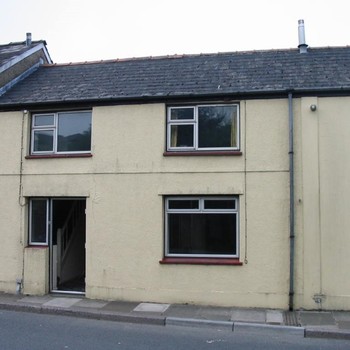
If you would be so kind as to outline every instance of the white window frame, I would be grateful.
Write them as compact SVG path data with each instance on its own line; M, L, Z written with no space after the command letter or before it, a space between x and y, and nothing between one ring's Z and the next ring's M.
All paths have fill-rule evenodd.
M66 114L72 114L72 113L76 114L90 112L91 114L91 145L92 143L92 110L81 110L79 111L69 111L50 113L36 113L32 115L31 134L31 154L35 155L56 154L82 154L91 153L91 146L89 151L68 151L58 152L57 149L58 143L57 145L58 135L58 123L59 115ZM34 151L34 143L35 139L34 137L35 131L53 131L53 151ZM54 116L54 121L53 125L35 126L35 118L38 116Z
M239 201L238 196L231 195L233 196L180 196L182 197L174 196L170 196L165 198L164 212L165 214L165 235L164 242L165 246L164 253L165 257L194 258L239 258ZM236 215L236 254L177 254L169 253L169 233L168 214L172 213L202 213L215 214L220 213L225 214L227 213ZM235 209L204 209L204 202L207 200L234 200L235 204ZM169 200L199 200L199 209L169 209Z
M240 111L238 103L226 103L224 104L207 104L189 105L169 106L167 109L167 150L170 151L236 151L240 149ZM237 128L236 132L237 146L235 147L198 147L198 117L199 113L198 112L199 108L204 107L223 107L225 106L235 106L237 109ZM194 147L171 147L171 126L173 125L193 125L194 132L193 139ZM171 120L171 110L176 109L185 109L188 108L194 108L194 114L193 119L187 119Z
M48 244L49 230L50 221L49 214L49 199L45 198L31 198L29 202L29 245L42 246L47 246ZM45 242L37 242L32 240L32 202L37 200L46 201L46 237Z

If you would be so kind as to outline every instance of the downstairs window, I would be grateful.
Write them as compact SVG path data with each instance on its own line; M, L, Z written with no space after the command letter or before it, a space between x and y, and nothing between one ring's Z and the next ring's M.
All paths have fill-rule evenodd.
M165 257L192 257L215 258L238 258L238 197L229 196L223 197L169 197L165 199Z

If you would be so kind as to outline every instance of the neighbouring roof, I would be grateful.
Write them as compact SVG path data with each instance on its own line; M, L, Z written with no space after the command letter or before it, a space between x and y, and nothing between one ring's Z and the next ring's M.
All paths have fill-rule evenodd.
M303 92L323 92L342 91L350 94L350 46L344 47L309 48L307 53L300 54L298 49L273 50L159 57L141 58L68 64L43 65L27 78L0 97L0 106L60 103L97 102L115 102L135 99L145 99L152 100L168 98L202 97L230 95L235 96L247 94L275 94L288 91Z
M46 49L46 42L42 40L38 41L34 41L29 45L27 47L26 42L17 42L11 43L4 45L0 45L0 68L5 69L14 64L21 58L25 57L33 52L38 50L43 49L46 55L49 62L51 62L51 60Z

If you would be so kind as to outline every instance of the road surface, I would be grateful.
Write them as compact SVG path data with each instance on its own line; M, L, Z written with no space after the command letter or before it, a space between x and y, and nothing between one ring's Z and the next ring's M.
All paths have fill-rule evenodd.
M103 321L62 316L0 310L0 350L60 350L69 349L80 350L139 349L144 350L148 349L197 350L235 349L244 350L250 349L269 350L298 350L302 349L315 350L350 350L350 341L325 339L312 339L293 336L278 336L267 334L263 336L251 333L243 334L235 334L227 330L220 331L210 328L203 328L168 326L154 326Z

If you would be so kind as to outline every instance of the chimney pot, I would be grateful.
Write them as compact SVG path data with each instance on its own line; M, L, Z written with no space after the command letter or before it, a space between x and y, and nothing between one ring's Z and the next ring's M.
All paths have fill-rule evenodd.
M26 46L30 46L32 42L32 34L30 33L26 33Z
M298 20L298 28L299 46L298 44L299 52L302 53L307 53L307 48L308 46L305 41L305 34L304 21L305 20L302 19Z

